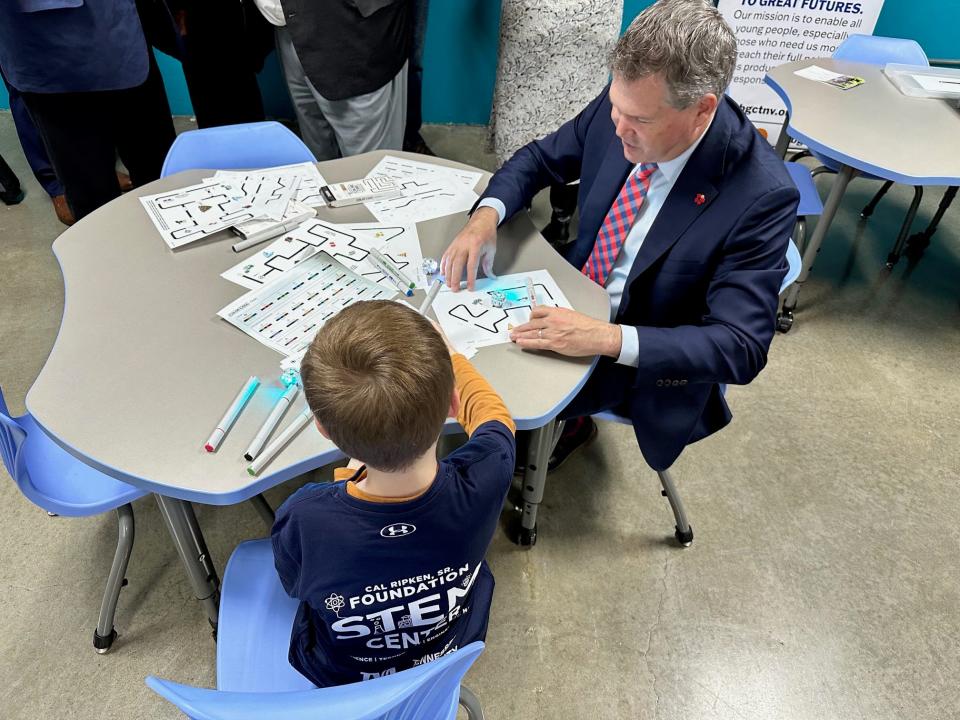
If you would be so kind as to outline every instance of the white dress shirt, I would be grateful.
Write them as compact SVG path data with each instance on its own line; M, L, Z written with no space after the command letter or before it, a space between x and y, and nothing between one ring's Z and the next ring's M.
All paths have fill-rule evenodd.
M282 9L280 0L254 0L255 5L257 6L261 13L273 26L282 27L286 25L284 13Z
M701 136L686 150L674 159L658 163L658 169L651 175L649 190L635 218L630 230L605 283L609 295L611 307L611 321L616 316L629 273L646 236L685 165L709 128L709 123ZM621 351L616 363L636 367L639 363L639 340L636 328L621 324ZM497 198L489 197L483 199L477 207L492 207L499 214L499 223L503 222L506 212L505 204ZM636 173L641 165L637 163L631 173Z

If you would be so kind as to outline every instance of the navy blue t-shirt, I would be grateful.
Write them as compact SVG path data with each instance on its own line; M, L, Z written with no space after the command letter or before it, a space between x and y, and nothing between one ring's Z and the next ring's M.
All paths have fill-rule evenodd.
M287 594L301 601L292 629L289 659L292 666L319 687L349 683L401 671L436 658L485 637L494 581L484 557L493 535L514 468L515 440L509 429L497 420L480 425L465 445L440 462L436 478L427 491L412 500L395 503L370 502L347 494L346 482L309 484L292 495L278 510L272 536L276 568Z

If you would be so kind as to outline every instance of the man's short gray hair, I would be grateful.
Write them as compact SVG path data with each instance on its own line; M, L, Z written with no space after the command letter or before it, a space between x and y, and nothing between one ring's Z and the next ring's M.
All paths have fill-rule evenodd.
M630 82L661 72L669 92L671 105L679 109L687 108L705 94L712 93L720 99L732 80L737 58L736 38L717 9L707 0L659 0L639 14L617 42L610 56L611 72Z

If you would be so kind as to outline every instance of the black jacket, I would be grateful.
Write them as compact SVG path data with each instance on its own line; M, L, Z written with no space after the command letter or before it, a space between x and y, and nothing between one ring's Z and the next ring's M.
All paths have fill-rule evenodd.
M307 77L319 93L328 100L340 100L372 92L387 84L400 70L409 55L412 29L410 1L406 0L282 0L288 30Z

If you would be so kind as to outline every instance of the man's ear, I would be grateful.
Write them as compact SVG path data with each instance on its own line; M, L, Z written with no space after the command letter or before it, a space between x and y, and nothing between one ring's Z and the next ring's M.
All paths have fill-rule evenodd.
M321 435L325 438L329 440L330 436L324 427L317 418L314 418L316 426Z
M712 93L708 93L700 97L697 103L697 122L698 126L706 126L718 107L719 101L716 95Z
M456 387L454 387L450 400L450 405L448 411L448 417L455 418L457 417L461 406L461 402L459 393Z

